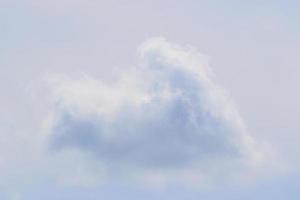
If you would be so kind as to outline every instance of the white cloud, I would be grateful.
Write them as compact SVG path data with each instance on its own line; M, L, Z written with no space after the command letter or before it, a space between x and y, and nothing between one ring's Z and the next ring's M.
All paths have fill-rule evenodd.
M107 169L108 173L126 174L148 182L180 182L197 183L201 180L216 176L225 176L231 172L237 173L244 168L259 166L263 160L263 153L259 150L254 140L247 132L243 122L229 96L214 80L214 76L204 57L191 47L182 47L172 44L161 38L154 38L143 43L139 49L142 61L139 67L122 68L114 81L104 81L95 79L87 75L83 75L79 78L61 77L55 77L50 80L51 95L54 101L54 117L49 131L50 147L51 151L60 152L70 149L75 149L92 156L98 162Z

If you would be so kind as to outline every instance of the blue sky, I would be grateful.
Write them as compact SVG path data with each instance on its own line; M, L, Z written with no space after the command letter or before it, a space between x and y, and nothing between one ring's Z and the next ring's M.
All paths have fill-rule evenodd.
M104 1L58 0L50 1L0 0L0 111L0 200L47 199L167 199L299 199L299 164L300 149L298 144L300 127L298 120L300 112L299 99L300 74L298 53L300 49L298 1L237 1L233 0L195 1L150 1L144 0Z

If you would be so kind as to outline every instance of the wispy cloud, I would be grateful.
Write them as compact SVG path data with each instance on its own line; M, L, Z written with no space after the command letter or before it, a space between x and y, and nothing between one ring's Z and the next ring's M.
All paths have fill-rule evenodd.
M242 119L229 96L214 80L215 78L204 57L193 48L189 47L183 47L170 43L162 38L153 38L143 43L139 49L141 61L138 67L128 67L119 71L115 80L110 82L96 79L86 74L77 79L69 77L58 77L50 80L50 90L55 105L53 121L49 131L50 135L49 150L60 153L69 149L76 149L87 155L91 155L110 173L125 173L149 181L164 181L197 182L208 176L215 176L215 171L226 173L239 170L245 167L254 167L260 165L263 160L263 154L256 145L254 140L247 132Z

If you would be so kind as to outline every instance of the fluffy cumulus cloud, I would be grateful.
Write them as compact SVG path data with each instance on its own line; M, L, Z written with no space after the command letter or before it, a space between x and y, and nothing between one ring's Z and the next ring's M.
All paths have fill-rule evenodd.
M126 67L117 71L118 73L110 80L99 80L87 75L75 78L67 77L52 77L49 82L51 99L53 99L54 110L49 127L48 145L49 151L59 154L71 150L75 150L92 158L104 168L108 174L121 173L140 178L147 181L190 181L198 182L209 174L212 176L239 170L243 168L251 168L259 166L263 160L263 154L258 148L253 138L249 135L237 110L227 93L217 84L213 73L205 61L205 57L198 53L193 47L181 47L171 43L162 38L153 38L143 43L138 50L141 60L137 67Z

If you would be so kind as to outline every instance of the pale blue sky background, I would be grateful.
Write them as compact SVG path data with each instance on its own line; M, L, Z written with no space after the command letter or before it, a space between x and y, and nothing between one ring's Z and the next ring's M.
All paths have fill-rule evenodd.
M0 155L11 155L12 158L0 160L0 180L0 199L59 199L105 199L109 200L122 199L209 199L300 199L300 175L299 166L300 148L298 144L300 128L299 118L300 112L299 75L300 29L299 2L278 0L254 1L215 0L211 1L131 0L115 1L47 0L43 1L27 0L0 0L0 130L1 140ZM118 184L108 183L103 186L99 185L90 188L82 187L61 186L46 178L40 177L33 181L22 175L21 165L6 166L9 162L16 163L16 156L23 157L23 150L18 149L19 144L24 144L29 133L35 138L40 118L44 113L43 103L35 102L28 91L36 79L50 73L73 74L80 71L100 79L106 77L113 66L134 65L137 61L136 48L146 39L154 36L162 36L175 43L192 45L207 56L220 84L229 91L247 125L250 132L257 140L269 142L284 161L284 165L288 165L288 170L263 177L252 183L238 186L217 186L211 189L196 190L172 187L163 190L137 187L133 184ZM22 132L21 137L12 138Z

